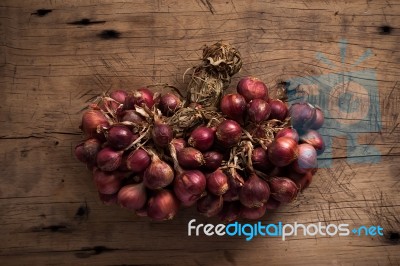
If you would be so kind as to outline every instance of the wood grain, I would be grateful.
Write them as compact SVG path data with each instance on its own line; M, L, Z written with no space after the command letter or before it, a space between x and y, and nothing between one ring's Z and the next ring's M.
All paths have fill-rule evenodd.
M0 147L2 160L0 194L0 265L136 265L140 264L259 265L400 265L399 235L400 231L400 144L400 81L400 33L400 5L398 1L332 1L232 1L200 0L183 2L174 0L132 1L69 1L53 0L23 1L7 0L0 3ZM258 237L247 243L243 238L187 237L187 222L194 217L199 223L208 221L191 210L181 211L174 221L159 223L140 219L122 209L102 205L99 201L88 171L72 156L72 148L82 137L78 128L81 111L91 99L103 91L120 88L132 89L153 83L168 83L182 89L186 86L181 74L199 59L202 46L220 40L230 42L240 50L245 66L234 80L249 74L257 76L273 87L280 82L294 77L332 73L336 70L316 59L316 52L323 52L334 64L341 65L338 41L343 38L348 42L346 69L367 49L372 49L373 55L356 69L374 69L377 74L383 129L378 133L360 133L359 143L374 145L382 154L380 163L352 164L346 160L346 138L335 138L333 168L319 170L312 185L297 201L266 217L265 222L337 223L344 222L354 225L380 225L384 227L385 237L296 237L285 241L275 238Z

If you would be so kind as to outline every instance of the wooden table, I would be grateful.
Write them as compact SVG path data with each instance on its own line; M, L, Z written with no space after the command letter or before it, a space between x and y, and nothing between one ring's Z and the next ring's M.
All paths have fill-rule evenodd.
M141 264L228 265L399 265L400 261L400 185L400 128L399 124L400 96L400 48L400 3L394 0L378 1L220 1L210 0L184 1L168 0L146 1L72 1L50 0L29 1L7 0L0 3L1 42L0 47L0 122L1 178L0 197L0 265L137 265ZM185 70L198 62L202 46L220 40L228 41L240 50L244 63L243 70L233 79L234 85L240 77L251 74L261 78L270 86L293 77L334 73L339 70L318 60L316 53L321 52L336 65L341 65L339 42L342 38L347 40L346 60L343 65L346 69L373 69L376 73L382 122L382 129L376 133L360 133L359 142L377 147L382 154L380 163L350 163L346 157L346 137L334 137L334 162L331 169L320 169L310 188L294 203L266 216L263 222L347 223L352 226L367 225L381 225L384 229L384 236L311 237L297 236L284 241L278 238L258 237L248 242L242 237L187 237L187 222L194 217L198 223L209 221L190 210L181 211L174 221L160 223L138 218L123 209L105 206L99 201L89 173L73 156L73 147L82 137L78 128L82 109L94 97L103 91L120 88L133 89L145 85L164 82L184 89L182 77ZM372 56L355 67L351 65L369 48Z

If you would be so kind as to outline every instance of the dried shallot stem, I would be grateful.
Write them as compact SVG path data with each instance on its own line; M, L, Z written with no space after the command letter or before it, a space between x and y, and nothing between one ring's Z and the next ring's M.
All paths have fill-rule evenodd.
M228 88L232 76L240 70L242 66L242 62L240 54L237 50L228 44L219 42L209 46L203 47L202 63L199 65L193 68L191 79L187 87L187 99L188 103L198 103L205 107L214 107L218 106L224 90ZM184 75L189 71L187 70Z
M173 162L174 169L178 174L183 172L183 170L180 166L178 161L177 156L176 150L173 144L170 143L168 147L169 149L170 154Z
M230 82L230 77L237 73L241 69L242 65L242 61L241 56L238 50L228 44L220 42L218 42L209 46L204 46L202 55L203 59L203 66L207 71L211 73L218 74L220 79L226 82Z
M255 143L256 142L255 140L247 130L243 129L242 128L243 133L245 136L241 138L244 139L248 138L251 142Z
M139 132L139 137L128 146L125 150L129 150L130 149L136 145L138 144L138 146L141 145L143 146L150 138L151 126L147 126L146 128L145 126L141 132Z
M230 156L229 160L219 169L226 170L226 171L227 174L242 184L244 183L243 179L237 174L237 170L242 170L244 169L239 166L239 155L237 151L237 147L233 147L230 152Z
M188 103L197 103L203 106L203 107L216 106L219 104L223 92L227 87L221 79L217 76L213 75L209 73L201 67L196 68L192 74L192 76L187 88L188 93L187 98Z
M184 97L181 92L177 87L170 85L167 83L157 83L155 84L148 85L145 87L149 88L154 87L162 87L163 89L168 88L169 88L175 91L180 97L184 98Z
M103 105L104 105L108 113L112 115L113 119L117 119L117 115L116 110L112 110L109 106L109 102L114 102L118 104L117 110L122 108L123 104L120 103L114 99L105 95L103 95L102 98Z
M110 116L110 113L108 111L106 112L97 106L95 108L91 107L93 109L95 109L101 112L107 119L110 125L114 124L118 121L117 120L114 116Z
M238 159L239 159L236 155L234 158L233 167L230 167L230 175L237 181L242 185L244 184L244 180L243 179L240 175L237 174L237 169L242 170L242 169L238 167Z
M208 109L210 108L207 108L203 109L199 109L199 110L202 115L205 122L207 122L207 125L210 127L217 126L222 122L225 120L225 119L221 113L213 110Z
M248 171L249 169L250 174L255 172L254 171L252 160L251 158L252 156L253 148L253 144L249 141L248 140L245 144L245 149L246 153L245 156L247 156L243 158L245 162L246 157L247 159L247 166L246 164Z
M197 110L193 108L187 107L179 109L173 116L167 118L167 123L173 128L175 136L178 137L184 137L185 133L191 129L192 128L203 123L203 117L201 113Z

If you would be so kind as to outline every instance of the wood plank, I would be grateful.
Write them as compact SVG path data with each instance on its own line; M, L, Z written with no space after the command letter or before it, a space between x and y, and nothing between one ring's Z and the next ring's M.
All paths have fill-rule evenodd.
M399 215L400 137L400 95L399 44L400 6L395 0L381 1L219 1L215 0L180 2L174 0L132 1L97 0L93 1L6 1L0 3L0 146L2 160L0 194L0 261L2 265L131 265L135 264L270 265L398 265L400 258L399 240L400 228ZM200 217L193 209L181 211L174 221L159 223L140 219L123 209L101 205L88 171L73 158L72 148L82 138L78 128L82 108L103 91L119 88L132 89L153 83L168 83L184 90L187 81L181 80L184 71L198 62L202 46L219 40L229 41L239 49L244 61L244 68L233 80L232 89L241 76L255 75L272 87L289 78L370 69L376 71L382 122L381 133L359 133L359 144L372 144L383 154L379 163L353 164L347 161L346 136L334 138L334 158L332 168L319 170L311 187L292 204L266 216L264 222L338 223L345 222L353 226L380 224L385 230L384 237L297 237L284 241L276 238L258 237L248 242L239 237L187 237L187 222L195 217L199 223L219 221ZM339 43L342 38L347 40L347 58L342 67L335 68L318 60L315 53L321 52L336 65L341 66ZM356 67L351 66L368 48L373 55Z

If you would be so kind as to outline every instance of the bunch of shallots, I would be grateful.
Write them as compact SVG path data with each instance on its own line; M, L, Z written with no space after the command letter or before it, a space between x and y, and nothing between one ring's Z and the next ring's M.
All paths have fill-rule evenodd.
M325 120L321 110L307 103L297 103L288 108L285 102L270 98L267 86L259 79L252 77L242 78L237 85L237 93L224 93L231 76L238 72L241 66L240 54L230 46L219 43L206 49L206 56L193 74L187 101L174 91L158 94L147 87L132 91L118 90L103 95L83 113L81 127L86 139L75 147L76 157L93 171L93 179L102 201L107 204L115 203L134 212L140 216L147 216L154 220L173 219L179 208L195 206L200 213L209 217L218 215L225 223L240 218L259 219L269 210L277 209L280 205L292 202L310 183L317 168L317 156L324 151L324 143L321 136L317 131ZM213 79L222 78L224 85L215 92L206 94L197 93L193 80L199 70ZM206 86L202 83L198 91L210 90L213 86Z

